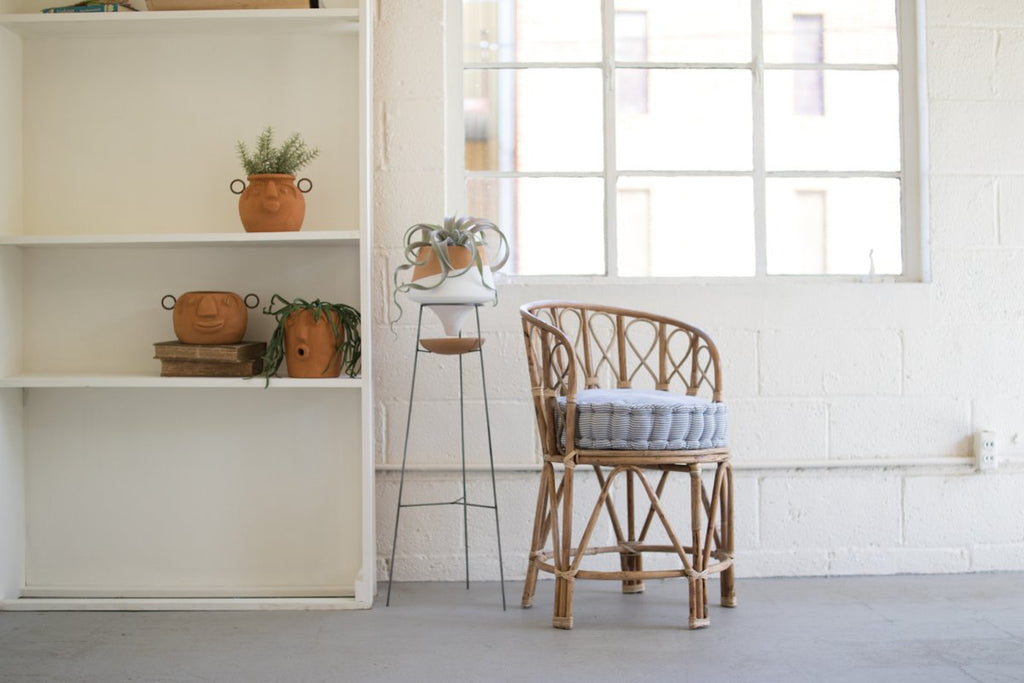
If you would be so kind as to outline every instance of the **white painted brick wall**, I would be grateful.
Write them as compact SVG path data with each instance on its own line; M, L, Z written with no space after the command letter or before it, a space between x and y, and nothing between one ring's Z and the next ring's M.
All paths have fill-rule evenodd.
M626 284L609 290L582 283L536 284L499 276L500 303L481 310L495 452L506 579L523 577L537 487L537 447L517 310L526 301L556 297L661 311L705 328L718 340L724 361L726 397L731 406L736 479L737 571L741 577L1024 570L1024 221L1024 16L1018 0L927 0L927 43L931 158L930 227L932 282L924 284L832 283ZM408 225L444 216L446 150L462 140L445 140L445 0L379 0L375 34L375 161L374 340L377 462L389 469L401 461L415 334L415 310L410 304L393 334L387 323L391 269L399 262L401 238ZM462 580L464 571L462 511L454 507L404 510L395 575L404 580ZM458 458L457 402L450 359L422 357L409 458L412 466L454 466ZM496 546L490 512L476 509L470 520L471 578L497 579ZM399 478L392 468L378 473L378 573L386 578ZM993 474L974 474L962 465L974 430L996 429L1002 453L1012 458ZM411 500L455 497L461 483L456 471L410 472L405 489ZM479 368L469 362L465 370L467 411L480 410ZM472 463L481 464L482 430L477 423L468 432ZM469 477L473 494L490 496L488 476L475 471ZM579 496L594 490L593 478L582 475ZM875 460L879 466L840 467Z

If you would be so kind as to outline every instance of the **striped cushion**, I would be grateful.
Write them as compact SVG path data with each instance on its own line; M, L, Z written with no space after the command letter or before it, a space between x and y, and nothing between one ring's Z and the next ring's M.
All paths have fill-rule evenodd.
M700 398L660 391L650 391L627 389L590 389L577 392L577 446L586 449L613 450L689 450L727 447L727 405ZM565 444L564 418L566 401L564 397L558 397L555 419L563 448Z

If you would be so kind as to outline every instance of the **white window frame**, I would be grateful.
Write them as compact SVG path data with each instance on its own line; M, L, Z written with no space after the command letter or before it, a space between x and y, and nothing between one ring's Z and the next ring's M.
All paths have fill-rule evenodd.
M764 186L767 177L801 177L797 172L773 173L766 170L765 162L763 77L766 68L763 62L761 0L752 0L752 54L759 55L750 64L614 63L608 57L601 62L570 64L577 67L601 68L603 80L605 169L598 173L536 172L472 172L472 177L590 177L598 174L604 178L605 206L606 274L582 275L512 275L513 282L534 283L586 282L595 284L623 282L645 282L660 283L705 281L709 283L790 281L931 282L927 229L928 221L928 177L925 0L896 0L900 97L901 171L877 176L899 178L901 185L902 275L776 275L767 273L766 224ZM755 271L752 276L687 276L629 277L619 276L616 221L616 195L619 172L615 165L615 101L614 82L616 66L654 68L736 66L751 68L754 127L753 147ZM462 0L446 0L446 153L446 214L466 212L463 114L463 69L480 65L463 64ZM615 11L613 0L602 0L604 55L613 54ZM838 64L802 67L794 64L772 64L771 69L816 68L839 70L892 67ZM501 69L564 68L566 63L502 63ZM714 172L657 171L649 174L665 177L694 175L713 176ZM849 173L812 171L805 174L810 177L847 177ZM631 171L630 176L645 175Z

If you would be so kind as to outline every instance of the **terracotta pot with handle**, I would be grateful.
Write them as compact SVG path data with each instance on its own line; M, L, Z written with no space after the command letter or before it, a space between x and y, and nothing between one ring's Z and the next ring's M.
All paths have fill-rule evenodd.
M186 344L233 344L242 341L247 328L248 308L253 308L259 304L259 297L254 294L248 294L244 299L236 293L224 291L189 291L176 298L167 294L162 301L163 308L172 311L173 329L179 341ZM250 305L249 298L254 298L255 302Z
M247 176L249 182L240 193L235 189L241 180L237 179L231 183L232 190L240 194L238 210L245 231L252 232L297 231L301 229L305 212L305 201L303 193L311 188L312 184L305 178L297 183L294 175L286 174L259 174ZM306 190L300 190L301 181L309 184Z

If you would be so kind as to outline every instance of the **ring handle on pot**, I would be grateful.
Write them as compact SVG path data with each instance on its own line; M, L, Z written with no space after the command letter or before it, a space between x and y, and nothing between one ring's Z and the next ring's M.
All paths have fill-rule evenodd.
M246 184L244 180L237 178L232 180L229 186L231 192L237 195L242 194L246 188ZM236 183L241 183L241 189L236 189Z
M164 310L173 310L176 304L176 297L171 294L166 294L161 300L161 305ZM170 306L167 305L167 301L169 298L171 302Z
M245 296L243 300L245 306L249 309L253 309L259 306L260 300L258 295L254 293L250 293ZM255 303L251 304L249 302L251 297L255 299Z
M296 183L297 189L304 194L312 190L313 184L309 178L300 178ZM304 182L308 184L304 190L302 184Z

